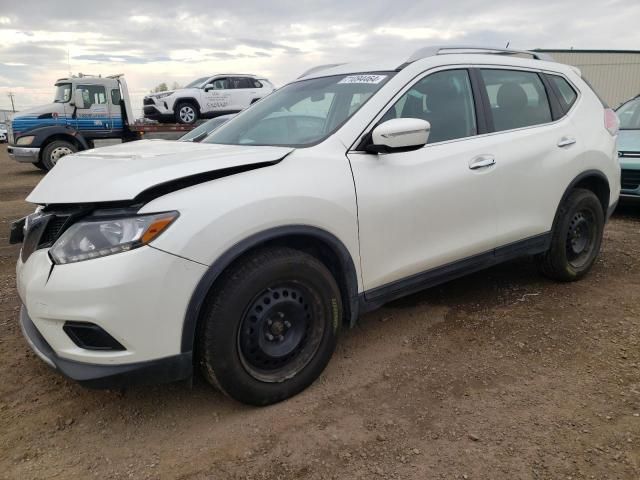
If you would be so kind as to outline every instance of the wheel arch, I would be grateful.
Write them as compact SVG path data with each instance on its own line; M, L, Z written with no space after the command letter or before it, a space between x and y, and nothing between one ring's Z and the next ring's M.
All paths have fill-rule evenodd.
M259 248L270 246L288 246L311 254L324 263L334 276L340 288L344 312L343 321L350 326L354 325L358 316L358 291L357 274L354 262L345 244L332 234L320 228L304 225L277 227L255 234L236 244L219 257L208 269L194 290L188 305L184 320L181 341L181 352L193 351L197 329L201 318L202 308L212 288L221 275L238 260L245 255Z
M574 178L565 191L557 207L556 212L557 212L568 197L572 190L579 188L583 188L591 191L599 198L605 217L606 217L609 207L610 193L610 186L606 175L601 170L588 170L583 172ZM554 219L554 228L557 219Z
M177 109L180 104L185 103L190 103L194 105L198 111L199 116L201 113L201 107L199 101L194 97L180 97L175 100L173 106L173 110L174 114L177 113Z

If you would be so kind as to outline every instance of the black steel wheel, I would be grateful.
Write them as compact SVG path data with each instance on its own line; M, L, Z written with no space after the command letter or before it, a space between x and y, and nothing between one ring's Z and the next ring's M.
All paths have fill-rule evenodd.
M604 226L604 212L599 199L592 191L583 189L574 189L557 212L549 250L537 257L538 263L542 273L551 278L561 281L573 281L581 278L588 273L596 259L600 249Z
M333 353L342 321L342 306L339 288L331 273L323 263L311 255L290 248L279 247L260 250L241 259L224 273L211 292L198 331L198 357L205 377L229 396L245 403L263 405L274 403L295 395L313 382L322 372Z

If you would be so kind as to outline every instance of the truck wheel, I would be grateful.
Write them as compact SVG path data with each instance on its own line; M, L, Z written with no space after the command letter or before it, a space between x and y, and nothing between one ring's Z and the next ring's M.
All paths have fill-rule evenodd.
M321 374L333 353L341 325L342 311L340 291L330 271L315 257L293 249L277 247L261 250L242 259L225 272L207 300L198 334L198 358L204 375L209 382L234 399L252 405L267 405L289 398L306 388Z
M183 124L191 124L195 123L198 118L198 111L196 107L190 102L180 102L177 106L175 112L177 122Z
M69 155L78 151L77 147L73 144L69 142L61 140L55 140L47 145L43 150L41 162L45 170L51 170L63 156Z
M544 275L555 280L565 282L578 280L588 273L596 259L600 249L604 227L604 215L601 203L593 192L585 189L574 189L560 207L556 217L550 249L537 257L539 268Z

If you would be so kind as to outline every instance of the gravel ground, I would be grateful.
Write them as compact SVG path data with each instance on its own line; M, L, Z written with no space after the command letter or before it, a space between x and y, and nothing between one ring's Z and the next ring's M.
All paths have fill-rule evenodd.
M602 254L589 277L575 284L556 284L539 276L530 260L524 259L466 277L395 302L360 319L359 327L345 333L327 370L312 387L291 400L266 408L248 408L222 396L197 377L193 386L179 384L133 389L122 392L86 390L54 373L27 348L17 325L19 302L16 292L14 266L18 248L7 244L9 222L33 210L22 200L43 175L30 165L19 165L7 159L5 146L0 147L0 479L94 478L113 479L338 479L639 479L640 469L640 206L618 211L606 228Z

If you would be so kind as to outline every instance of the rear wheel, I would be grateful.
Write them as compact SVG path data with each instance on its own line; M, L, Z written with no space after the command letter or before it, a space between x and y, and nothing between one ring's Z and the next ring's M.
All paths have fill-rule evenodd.
M78 151L77 147L73 144L69 142L61 140L55 140L47 145L43 150L41 162L45 170L51 170L63 156L69 155ZM39 165L35 165L40 168Z
M181 102L176 106L175 113L177 122L183 124L192 124L196 122L198 118L198 111L196 107L192 103L188 102Z
M205 377L229 396L242 402L255 405L268 405L293 396L311 384L323 371L334 350L341 324L342 308L339 290L335 280L327 268L313 256L288 248L269 248L255 253L241 260L226 273L212 293L205 309L199 333L199 360Z
M604 226L604 213L598 197L591 191L583 189L576 189L570 193L557 214L550 249L537 257L541 272L545 275L559 281L573 281L581 278L589 272L600 250Z

